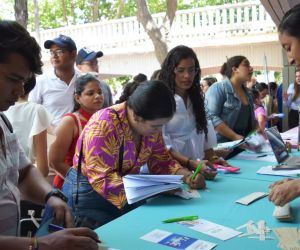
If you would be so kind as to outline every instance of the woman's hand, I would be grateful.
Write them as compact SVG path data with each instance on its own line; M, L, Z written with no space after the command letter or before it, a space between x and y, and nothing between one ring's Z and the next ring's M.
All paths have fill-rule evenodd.
M233 153L233 149L216 149L218 150L214 150L215 154L219 157L226 158L232 151Z
M229 165L227 161L222 158L217 158L211 162L214 164L216 164L224 166L228 166Z
M191 164L193 170L196 171L197 167L202 163L202 167L200 172L203 176L205 179L209 180L213 180L217 174L217 170L214 170L213 164L210 162L206 160L198 161L191 160L190 162L190 166Z
M206 167L207 169L207 164L210 163L206 160L197 161L195 160L190 160L189 163L190 169L194 171L197 169L198 165L202 163L201 173L202 172L203 172Z
M275 205L279 206L283 206L287 203L293 200L299 196L300 196L300 179L294 179L296 180L290 179L284 179L284 180L276 182L270 186L271 192L270 190L269 196L269 200L273 202Z
M203 175L206 180L213 180L217 174L217 170L213 170L209 168L208 168L204 170Z
M195 178L196 179L191 178L193 177L193 173L190 172L190 174L184 176L184 182L192 189L202 189L206 187L206 185L204 177L201 173L198 173Z

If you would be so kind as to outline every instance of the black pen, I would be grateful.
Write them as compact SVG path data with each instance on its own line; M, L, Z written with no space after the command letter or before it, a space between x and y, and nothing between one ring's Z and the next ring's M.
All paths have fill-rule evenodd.
M268 155L266 154L262 155L257 156L257 158L266 157Z

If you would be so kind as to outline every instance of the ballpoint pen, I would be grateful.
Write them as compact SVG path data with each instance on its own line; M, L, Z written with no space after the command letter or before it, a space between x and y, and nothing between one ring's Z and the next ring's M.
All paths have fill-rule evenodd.
M48 227L49 232L54 232L64 230L65 228L61 226L53 224L49 224ZM95 238L91 238L98 243L102 243L99 239Z
M268 155L266 154L262 155L257 156L257 158L266 157Z
M48 227L48 231L50 232L54 232L59 231L65 229L63 227L55 224L49 224Z
M193 174L191 179L194 180L199 172L201 171L203 165L202 161L201 163L199 163L194 173Z
M186 221L197 220L198 218L198 216L196 215L192 215L194 216L189 216L183 217L173 218L162 221L162 222L166 223L170 223L182 221Z

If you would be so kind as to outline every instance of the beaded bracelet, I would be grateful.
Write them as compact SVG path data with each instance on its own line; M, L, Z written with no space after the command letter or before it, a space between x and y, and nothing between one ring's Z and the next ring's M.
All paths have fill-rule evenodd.
M31 241L29 246L29 250L38 250L39 248L37 237L33 237L32 239L31 237Z

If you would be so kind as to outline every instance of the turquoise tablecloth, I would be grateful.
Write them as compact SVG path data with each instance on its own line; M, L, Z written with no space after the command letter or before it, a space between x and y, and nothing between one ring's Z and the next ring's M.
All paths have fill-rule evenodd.
M184 200L178 197L159 196L151 199L146 204L127 214L97 229L96 231L100 238L104 242L103 246L124 250L173 249L165 246L162 246L139 239L142 236L155 229L159 229L217 243L216 249L237 250L242 249L244 250L277 249L278 242L276 236L272 233L269 235L275 238L275 240L260 241L256 239L250 239L246 237L241 238L237 237L226 241L219 240L174 223L170 224L163 224L161 221L168 218L179 217L191 215L198 215L199 217L228 227L235 228L245 223L250 220L257 222L260 220L265 220L268 227L272 228L277 227L300 227L300 198L290 203L291 205L295 219L293 223L286 223L278 222L272 215L275 206L265 198L246 206L235 203L235 200L256 191L268 192L269 185L274 181L282 179L282 177L261 175L257 175L256 172L261 166L270 165L269 163L258 161L231 160L230 163L241 168L241 173L236 175L223 174L219 174L215 181L207 181L208 190L204 191L200 191L201 199Z

